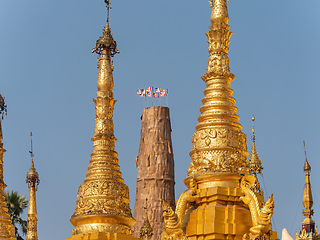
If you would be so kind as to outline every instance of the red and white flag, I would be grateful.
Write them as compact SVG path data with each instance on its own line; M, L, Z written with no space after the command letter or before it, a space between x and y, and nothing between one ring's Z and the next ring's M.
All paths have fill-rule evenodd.
M147 93L150 92L152 93L153 91L153 87L148 87L146 90Z
M159 87L160 88L155 88L155 92L160 93L161 92L161 88Z
M160 92L160 96L163 97L167 96L167 89L165 89Z

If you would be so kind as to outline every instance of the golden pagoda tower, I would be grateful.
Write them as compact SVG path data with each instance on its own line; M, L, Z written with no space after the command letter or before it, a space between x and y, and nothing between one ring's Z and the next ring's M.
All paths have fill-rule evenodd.
M97 87L97 97L93 99L95 106L95 126L94 135L91 139L93 143L93 149L87 174L83 184L79 187L78 191L75 211L70 220L74 227L71 237L66 239L70 240L88 239L92 240L107 239L134 239L131 228L136 224L131 214L129 195L129 188L124 182L115 150L115 145L116 137L114 136L113 121L113 114L114 106L116 101L113 97L113 66L111 58L118 52L116 41L113 39L109 25L109 0L105 0L107 11L107 21L102 36L97 40L96 46L91 52L96 52L99 56L97 63L98 70Z
M320 235L318 235L317 230L315 227L315 223L313 219L311 217L314 213L313 209L312 208L313 204L313 200L311 187L310 178L311 167L307 160L306 149L305 151L305 158L304 169L306 178L305 183L303 201L303 205L305 209L301 212L305 217L305 218L302 222L302 231L300 231L298 235L298 233L296 233L296 240L309 239L307 240L320 239ZM305 148L305 141L304 143L304 150Z
M26 178L26 182L30 191L29 196L28 212L27 225L27 231L26 240L38 240L37 231L37 217L36 196L36 192L38 188L38 186L40 182L39 175L36 170L34 166L32 144L32 132L30 133L31 143L31 152L30 150L31 158L31 166L28 173L27 174Z
M16 240L15 233L15 228L11 221L10 216L8 212L7 204L5 200L4 191L7 185L4 183L3 168L3 155L6 151L3 147L2 139L3 140L1 121L2 122L4 114L6 114L7 110L7 107L5 103L4 99L0 93L0 116L1 114L0 123L0 239L7 240Z
M207 71L201 78L206 84L198 121L195 132L192 137L191 163L188 170L188 175L184 182L188 189L182 194L178 200L175 212L168 205L164 203L165 230L161 237L162 240L177 239L201 240L208 239L234 240L249 239L274 239L275 237L272 233L271 217L273 213L274 203L271 195L261 210L256 194L250 189L257 181L255 176L250 174L247 162L248 155L246 137L239 122L240 118L237 114L236 101L232 96L233 92L230 86L235 77L230 71L228 54L230 38L232 34L229 30L227 0L211 0L210 4L212 8L211 17L211 24L207 33L209 48L209 57Z

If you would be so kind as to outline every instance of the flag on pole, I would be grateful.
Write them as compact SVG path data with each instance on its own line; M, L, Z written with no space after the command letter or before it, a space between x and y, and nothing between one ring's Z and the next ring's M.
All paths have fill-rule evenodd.
M150 97L152 97L152 92L150 91L151 92L147 92L147 96Z
M155 88L155 92L160 93L161 92L161 88L159 87L160 88Z
M158 98L159 97L159 93L154 93L153 96L153 98Z
M165 89L160 92L160 96L163 97L167 96L167 89Z
M143 89L139 89L138 91L137 89L137 94L141 96L142 92Z
M150 92L152 93L153 91L153 87L148 87L146 90L147 93Z

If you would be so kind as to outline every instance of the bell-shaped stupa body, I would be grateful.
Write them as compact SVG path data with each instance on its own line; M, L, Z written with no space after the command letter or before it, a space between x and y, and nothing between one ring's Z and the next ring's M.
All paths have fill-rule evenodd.
M116 47L116 43L112 36L108 20L102 36L97 41L96 46L92 51L99 54L98 64L97 97L93 99L95 106L95 126L94 135L91 139L93 143L93 149L87 174L83 184L79 187L78 191L75 211L70 220L74 227L71 237L66 239L73 240L88 239L92 240L107 239L135 239L131 230L135 223L131 213L129 195L129 188L124 182L115 150L115 141L117 140L114 134L113 113L115 102L113 95L113 67L111 58L114 54L119 52ZM109 1L106 1L108 10L109 10Z
M171 136L171 128L169 107L157 106L143 109L141 120L142 125L139 152L139 154L136 160L137 172L136 194L135 198L134 217L137 222L134 228L134 233L135 237L139 237L139 231L144 222L145 218L144 214L146 207L147 209L148 218L153 230L153 235L149 237L152 240L160 239L160 236L163 229L163 200L169 203L174 209L175 205L175 198L174 163Z

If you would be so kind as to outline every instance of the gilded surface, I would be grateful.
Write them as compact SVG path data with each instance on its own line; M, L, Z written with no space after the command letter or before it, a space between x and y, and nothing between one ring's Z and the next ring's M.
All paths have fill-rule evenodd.
M237 109L235 105L236 100L232 97L233 91L230 87L235 76L230 72L228 53L229 49L229 40L232 34L229 30L227 5L226 0L216 0L211 3L212 9L210 30L206 34L208 38L209 48L209 55L207 71L202 77L207 87L204 91L205 96L202 100L203 105L200 109L201 114L198 118L199 123L197 124L195 133L192 138L192 149L190 152L192 162L187 173L190 178L213 172L228 172L235 173L247 171L247 156L248 158L246 136L242 131L242 127L238 122L240 118L237 114Z
M97 97L93 100L95 104L95 124L94 135L91 139L93 143L93 149L87 174L83 184L79 187L78 191L75 211L70 220L74 227L72 235L86 234L91 233L118 233L132 236L131 227L134 225L135 221L132 217L130 206L129 193L129 189L124 183L120 169L119 162L115 148L115 141L117 141L114 135L113 114L114 106L116 101L113 97L113 67L111 58L114 54L119 52L116 47L116 43L112 36L108 20L102 36L97 40L96 47L92 50L101 56L98 59ZM109 11L109 1L105 1L107 5Z
M250 234L249 239L254 239L258 238L261 239L266 238L270 238L271 233L272 229L271 218L273 214L274 205L273 196L272 194L260 210L260 205L256 195L251 189L252 185L257 181L255 177L251 175L245 175L241 180L241 185L240 183L241 189L245 196L240 198L243 202L249 206L250 211L252 219L252 225L253 225L250 229ZM247 234L244 239L248 238Z
M180 223L180 228L182 228L185 217L185 215L187 211L193 204L198 203L199 203L199 197L197 194L197 184L195 180L193 179L192 178L189 184L189 189L182 193L178 199L175 213L176 213Z
M1 122L2 124L3 117L7 110L7 106L5 104L4 99L0 93L0 117L1 115L0 122L0 239L7 240L16 240L15 235L15 229L10 218L10 215L8 214L8 210L4 194L4 189L6 188L6 184L4 183L3 170L3 154L7 151L3 148L3 144L2 142L3 138L2 131L2 127Z
M178 216L167 202L163 201L163 211L164 221L165 221L163 233L161 235L161 240L187 240L186 234L185 234L181 228L181 222Z
M140 229L140 239L143 239L148 240L153 234L153 230L150 224L148 217L147 213L144 221L143 224Z

